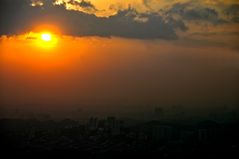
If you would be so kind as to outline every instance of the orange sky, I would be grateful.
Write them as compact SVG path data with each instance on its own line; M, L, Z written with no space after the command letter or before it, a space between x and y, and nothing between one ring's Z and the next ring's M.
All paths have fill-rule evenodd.
M228 48L223 46L195 45L176 41L148 40L138 40L118 38L109 38L89 37L79 38L67 36L58 36L58 41L55 47L49 48L40 47L36 43L37 39L26 39L24 35L19 36L2 37L0 45L1 97L3 108L10 109L14 109L18 108L25 109L31 105L31 109L37 109L42 110L67 108L74 109L83 105L88 105L89 109L93 109L99 106L103 107L107 106L109 110L118 110L122 109L128 104L127 110L133 109L135 105L141 105L137 109L145 109L144 105L169 105L178 104L194 106L199 105L218 105L227 104L232 106L238 103L239 55L237 50Z

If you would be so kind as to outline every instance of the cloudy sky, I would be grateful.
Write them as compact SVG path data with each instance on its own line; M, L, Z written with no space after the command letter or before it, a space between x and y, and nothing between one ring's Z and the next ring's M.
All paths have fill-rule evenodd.
M239 2L236 0L229 0L225 1L221 0L150 0L115 0L113 1L103 0L32 0L1 0L1 25L0 34L16 34L31 30L33 26L43 23L55 23L55 25L60 25L65 34L76 36L117 36L129 38L150 39L164 39L171 40L181 38L191 39L206 38L202 40L208 40L213 37L219 41L218 38L230 36L237 39L239 18Z
M236 107L239 103L239 8L239 0L114 0L0 0L0 33L1 37L0 44L0 71L1 97L2 109L42 109L46 110L51 109L55 110L61 108L74 110L79 108L83 109L88 108L104 110L129 110L150 109L158 105L167 106L180 104L190 107L215 107L225 105ZM35 45L37 40L34 36L38 30L39 26L52 26L57 35L57 45L49 50Z

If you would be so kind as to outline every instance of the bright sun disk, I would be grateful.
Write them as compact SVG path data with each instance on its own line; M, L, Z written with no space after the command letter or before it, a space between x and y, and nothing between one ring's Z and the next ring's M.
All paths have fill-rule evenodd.
M51 40L52 38L50 33L44 33L42 35L41 33L41 38L43 41L47 41L46 42Z

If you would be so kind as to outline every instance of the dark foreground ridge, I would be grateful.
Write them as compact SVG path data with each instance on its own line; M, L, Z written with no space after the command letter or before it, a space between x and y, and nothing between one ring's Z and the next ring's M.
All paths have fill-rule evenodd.
M220 124L213 121L204 121L194 124L187 125L181 124L168 123L160 121L153 121L130 124L130 125L121 120L119 120L114 117L110 117L103 119L91 118L85 123L68 119L57 121L50 120L42 121L34 119L0 119L1 127L1 148L2 154L24 156L30 156L34 155L36 157L48 155L59 156L65 155L70 156L76 155L83 158L100 158L111 157L109 158L136 157L167 158L174 157L192 157L197 158L207 156L223 156L238 155L239 151L239 138L238 123L226 123Z

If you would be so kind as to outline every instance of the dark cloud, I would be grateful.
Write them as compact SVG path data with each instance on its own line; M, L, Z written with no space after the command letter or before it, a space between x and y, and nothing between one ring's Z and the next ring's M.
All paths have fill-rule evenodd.
M65 9L63 5L57 6L52 5L49 0L44 2L44 6L32 7L29 5L31 1L27 0L0 0L0 10L1 8L0 23L1 23L0 34L15 34L31 30L32 25L44 23L51 23L59 25L61 29L63 29L65 34L68 34L76 36L89 36L93 35L100 36L117 36L130 38L151 39L177 39L176 30L180 30L184 31L187 29L183 22L178 20L175 20L171 18L166 19L155 13L146 13L142 14L131 8L124 10L120 11L115 15L107 18L97 17L92 14L92 15L77 11L70 11ZM79 5L90 8L94 8L94 6L89 3L85 1L81 1ZM144 18L141 22L139 18L143 18Z
M83 0L79 2L72 0L69 2L69 3L76 6L81 7L83 9L90 11L97 11L97 10L94 5L90 2L88 2L84 0Z
M175 15L181 17L181 19L188 21L202 21L211 23L216 24L221 24L226 22L224 19L220 18L218 11L217 11L214 9L206 7L200 6L201 5L196 6L193 3L189 2L187 3L178 3L174 5L167 11L165 12L169 15Z
M233 4L231 5L225 9L225 13L228 17L230 20L230 21L234 22L239 23L239 4Z
M96 8L90 3L92 2L87 2L83 0L78 4L82 7L91 8Z
M228 15L238 15L239 13L239 4L233 4L228 7L227 8L226 10L225 8L225 13Z

